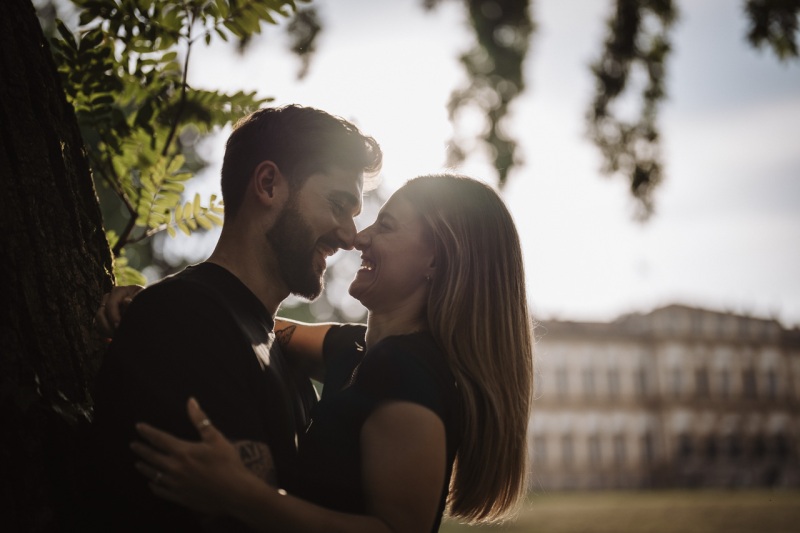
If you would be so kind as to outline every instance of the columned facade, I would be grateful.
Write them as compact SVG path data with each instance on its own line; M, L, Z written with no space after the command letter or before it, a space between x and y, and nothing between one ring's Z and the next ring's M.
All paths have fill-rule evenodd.
M800 329L785 329L777 321L674 305L645 314L629 314L609 323L546 321L537 325L536 391L529 440L533 462L532 490L589 489L685 486L693 487L800 486L799 450L800 438Z

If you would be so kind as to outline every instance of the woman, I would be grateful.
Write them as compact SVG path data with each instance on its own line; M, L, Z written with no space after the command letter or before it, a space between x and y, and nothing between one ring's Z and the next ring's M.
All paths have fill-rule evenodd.
M258 529L313 531L412 531L437 530L446 507L449 515L470 522L499 520L511 512L526 486L526 431L532 395L532 343L519 238L509 213L495 191L480 182L460 176L436 175L411 179L388 200L374 224L359 233L354 246L362 253L362 264L349 290L369 311L366 335L358 326L278 324L278 338L290 354L308 358L312 375L325 383L321 400L298 447L305 481L292 496L275 490L251 474L242 464L238 454L206 418L196 402L189 401L189 414L202 436L202 442L185 442L143 424L137 428L151 446L136 442L131 448L145 461L139 466L157 495L200 511L230 514Z

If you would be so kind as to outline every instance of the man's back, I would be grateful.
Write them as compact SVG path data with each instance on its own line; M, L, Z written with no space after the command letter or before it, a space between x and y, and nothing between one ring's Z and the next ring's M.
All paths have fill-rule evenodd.
M116 335L100 373L95 394L96 406L90 461L94 464L93 487L104 521L110 529L189 530L199 527L198 518L186 510L151 496L144 479L134 469L134 456L128 449L129 442L136 439L134 424L142 420L185 439L197 440L197 432L186 416L186 401L191 396L196 397L217 427L232 441L252 441L269 444L274 459L280 486L291 488L295 470L297 433L303 429L308 412L316 398L310 382L295 371L276 348L270 352L272 336L272 318L258 299L230 272L212 263L203 263L165 280L142 292L131 305Z

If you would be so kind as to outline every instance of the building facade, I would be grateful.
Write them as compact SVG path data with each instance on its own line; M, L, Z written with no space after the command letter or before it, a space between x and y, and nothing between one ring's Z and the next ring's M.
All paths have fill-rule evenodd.
M610 323L547 321L537 325L535 402L529 432L529 443L532 460L531 490L554 490L664 487L800 486L800 329L787 329L775 320L749 317L672 304L645 314L625 315Z

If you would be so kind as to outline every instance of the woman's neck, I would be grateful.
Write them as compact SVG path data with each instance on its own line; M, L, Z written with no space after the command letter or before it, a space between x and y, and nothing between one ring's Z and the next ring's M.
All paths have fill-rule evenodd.
M373 346L383 339L390 336L403 335L414 333L428 329L426 320L418 314L411 315L385 314L374 313L370 312L368 316L367 325L366 340L367 348Z

